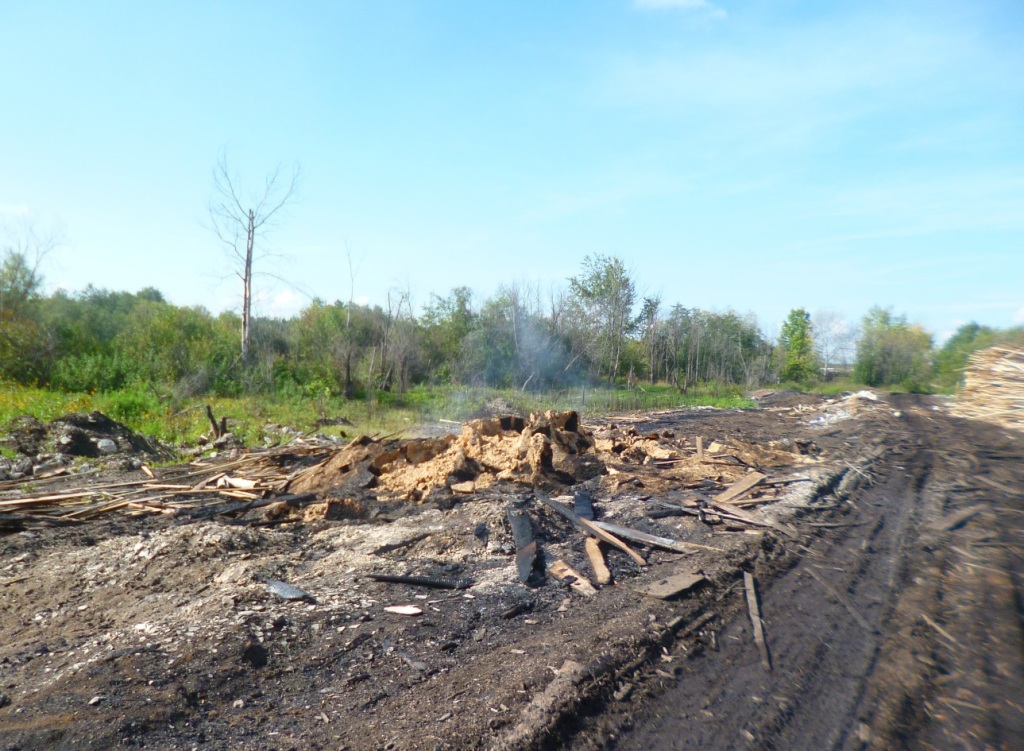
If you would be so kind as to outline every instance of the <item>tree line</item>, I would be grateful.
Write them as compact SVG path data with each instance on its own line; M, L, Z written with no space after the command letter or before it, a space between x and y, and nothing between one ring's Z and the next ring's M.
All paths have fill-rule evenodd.
M6 246L0 258L0 379L68 391L102 391L146 387L179 397L271 392L356 398L378 391L401 393L416 384L465 384L540 391L583 383L633 387L666 382L683 391L704 383L751 389L787 381L804 385L843 374L870 386L898 385L913 390L953 386L971 351L999 340L1024 344L1024 328L999 331L969 323L937 351L929 333L888 309L872 308L856 330L834 314L792 310L775 342L768 339L752 315L702 310L639 295L634 276L619 258L589 255L564 288L543 293L537 284L507 283L483 300L465 286L434 296L418 311L408 293L392 292L378 306L314 300L293 318L243 317L231 311L215 315L202 308L174 306L154 287L131 293L92 288L73 294L61 290L45 295L38 260L21 247ZM245 350L239 351L239 331L244 331Z

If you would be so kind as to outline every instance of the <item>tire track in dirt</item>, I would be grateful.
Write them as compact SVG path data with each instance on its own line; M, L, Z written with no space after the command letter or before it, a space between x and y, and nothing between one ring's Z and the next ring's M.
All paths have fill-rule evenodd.
M876 467L881 476L873 486L861 488L850 498L839 523L857 525L818 533L794 567L770 583L766 572L761 606L775 671L763 672L744 609L733 603L733 616L716 641L720 649L686 661L675 683L618 725L628 732L609 744L617 749L769 749L1012 748L1024 735L1021 618L1021 505L1005 502L1023 487L1019 438L999 430L934 413L920 396L894 399L904 415L901 426L874 437L890 450ZM875 633L868 633L809 571L862 614ZM958 513L980 502L985 510L952 530L941 529ZM1005 495L1000 499L976 479L992 474Z
M1024 693L1024 645L1020 589L1022 538L1021 532L1022 438L986 424L953 419L911 408L907 418L918 434L925 437L936 464L929 495L935 503L928 526L912 545L919 550L915 575L900 599L887 643L883 646L881 668L870 680L860 711L874 729L861 743L848 742L844 748L971 748L1014 749L1024 735L1024 710L1019 699ZM1000 476L995 494L984 480L990 475Z

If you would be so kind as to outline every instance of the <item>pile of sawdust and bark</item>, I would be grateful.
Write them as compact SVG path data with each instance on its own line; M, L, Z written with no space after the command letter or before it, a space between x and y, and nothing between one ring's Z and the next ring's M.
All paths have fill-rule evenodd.
M338 495L353 494L365 489L374 489L376 493L404 500L422 501L438 490L468 494L483 490L501 481L534 485L573 484L596 476L602 470L595 454L593 437L581 427L577 412L548 412L528 418L505 416L473 420L464 425L461 434L384 444L361 438L294 480L289 487L290 492Z
M593 433L583 428L577 413L548 411L542 415L488 417L467 422L459 435L382 443L363 437L292 479L287 492L350 500L350 505L327 513L358 516L357 507L352 501L368 494L376 498L418 502L476 494L502 483L547 487L570 486L606 474L616 485L628 482L638 487L685 484L706 481L731 482L749 469L789 465L809 460L799 448L776 443L763 445L734 440L711 441L699 454L692 440L676 436L670 431L642 434L633 427L603 426Z

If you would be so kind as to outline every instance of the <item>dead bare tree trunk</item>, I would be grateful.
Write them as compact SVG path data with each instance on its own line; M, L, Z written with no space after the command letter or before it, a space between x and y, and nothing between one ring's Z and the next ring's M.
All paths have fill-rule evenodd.
M241 355L243 362L247 362L249 357L251 338L252 277L252 261L255 233L255 214L251 208L248 213L246 252L244 263L243 282L242 326L241 337Z
M241 339L241 358L244 363L249 361L251 348L253 285L253 267L258 244L258 236L270 229L270 222L295 193L300 174L298 165L294 166L289 180L285 184L279 167L266 178L261 191L244 192L238 179L229 168L226 154L222 154L213 171L214 196L209 205L211 229L224 244L232 261L238 264L236 273L243 285Z

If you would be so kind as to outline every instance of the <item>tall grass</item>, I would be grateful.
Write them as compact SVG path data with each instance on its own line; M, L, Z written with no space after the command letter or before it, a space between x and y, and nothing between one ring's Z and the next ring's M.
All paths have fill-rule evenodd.
M228 416L230 430L251 446L276 437L269 424L328 434L367 435L399 434L409 432L423 422L441 420L461 421L480 415L510 412L523 413L573 409L586 416L698 406L730 408L755 406L737 390L710 385L692 389L684 394L668 386L642 386L631 390L585 387L537 393L479 387L417 387L400 395L381 391L366 399L348 400L338 397L311 398L293 394L231 398L219 397L197 397L185 403L172 403L148 389L130 389L101 393L65 393L0 382L0 427L19 416L30 415L45 423L71 412L87 412L98 410L141 433L171 444L190 442L211 431L205 409L208 404L217 418ZM347 425L319 426L319 418L345 418Z
M482 387L449 387L412 390L398 400L413 408L425 419L463 420L479 415L506 411L519 413L540 412L548 410L576 410L584 416L596 416L627 412L639 412L697 406L710 406L722 408L746 408L756 406L738 390L713 385L701 386L682 393L672 387L661 385L645 386L630 390L602 388L588 386L542 392L524 392L513 389L497 389Z

